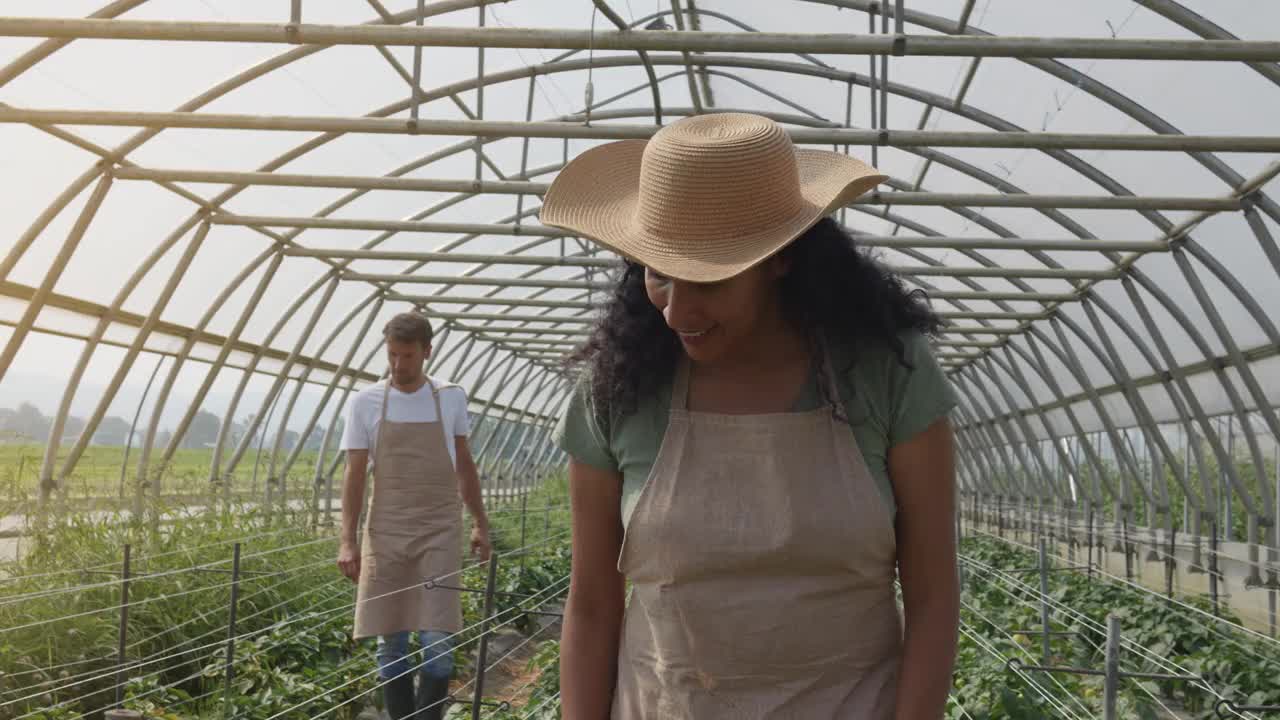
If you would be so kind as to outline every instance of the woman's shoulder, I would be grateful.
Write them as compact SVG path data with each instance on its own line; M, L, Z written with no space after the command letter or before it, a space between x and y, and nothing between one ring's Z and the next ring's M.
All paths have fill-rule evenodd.
M865 339L839 338L828 341L828 347L834 369L842 380L882 378L909 372L923 362L931 362L932 352L927 335L914 328L906 328L897 332L892 343L888 338L869 338Z

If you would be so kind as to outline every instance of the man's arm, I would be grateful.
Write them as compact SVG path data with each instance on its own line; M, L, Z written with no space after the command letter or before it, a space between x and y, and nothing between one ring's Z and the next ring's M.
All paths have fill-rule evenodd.
M346 466L342 494L341 512L342 516L339 554L336 562L343 574L353 581L358 581L360 572L360 552L356 537L357 526L363 505L367 474L368 449L353 449L346 452Z
M474 521L471 543L471 551L487 561L491 548L489 537L489 523L483 501L478 473L469 445L467 436L459 435L455 437L456 471L460 495Z

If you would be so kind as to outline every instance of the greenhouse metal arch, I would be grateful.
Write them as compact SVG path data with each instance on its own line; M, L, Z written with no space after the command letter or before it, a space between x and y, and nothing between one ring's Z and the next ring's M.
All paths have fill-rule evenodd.
M437 325L431 369L468 388L477 456L488 493L518 501L566 463L550 432L574 385L560 361L584 338L618 258L536 221L541 198L554 174L579 152L607 140L649 137L662 125L693 114L747 110L777 119L799 144L836 149L871 161L891 179L838 213L838 219L912 286L926 291L944 324L934 346L957 391L958 529L1088 548L1088 563L1118 563L1125 581L1205 596L1243 617L1241 626L1275 637L1280 560L1280 329L1280 252L1275 178L1280 174L1280 8L1258 3L1095 0L1071 12L1054 4L980 0L795 0L783 14L763 3L660 2L484 0L250 3L225 0L120 0L110 3L18 4L18 16L0 18L0 144L8 148L0 271L0 395L46 408L47 421L28 500L43 520L65 513L107 424L128 421L117 499L138 515L180 486L222 504L249 494L269 512L301 501L316 518L332 516L340 420L353 392L383 376L380 327L394 312L418 307ZM183 478L177 459L197 446L209 458Z

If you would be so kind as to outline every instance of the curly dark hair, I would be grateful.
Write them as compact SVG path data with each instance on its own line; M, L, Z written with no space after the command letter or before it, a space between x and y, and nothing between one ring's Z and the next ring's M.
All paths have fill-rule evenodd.
M941 324L921 290L908 291L903 282L869 254L859 249L851 236L831 218L821 219L780 253L790 264L781 281L780 293L785 317L810 338L822 337L854 348L877 343L889 346L903 365L910 367L899 332L910 329L933 335ZM591 394L600 420L635 412L638 398L656 391L663 383L671 379L681 350L677 335L666 324L660 311L649 301L644 284L644 266L627 261L587 340L565 359L567 368L588 370Z

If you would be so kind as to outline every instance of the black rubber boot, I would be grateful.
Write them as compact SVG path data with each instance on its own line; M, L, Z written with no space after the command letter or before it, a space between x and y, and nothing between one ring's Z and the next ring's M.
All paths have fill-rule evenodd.
M419 678L419 684L417 696L417 713L414 720L441 720L448 706L449 688L449 678L434 678L424 675Z
M406 718L414 717L415 707L413 673L405 673L386 682L383 686L383 692L385 707L390 720L400 720Z

